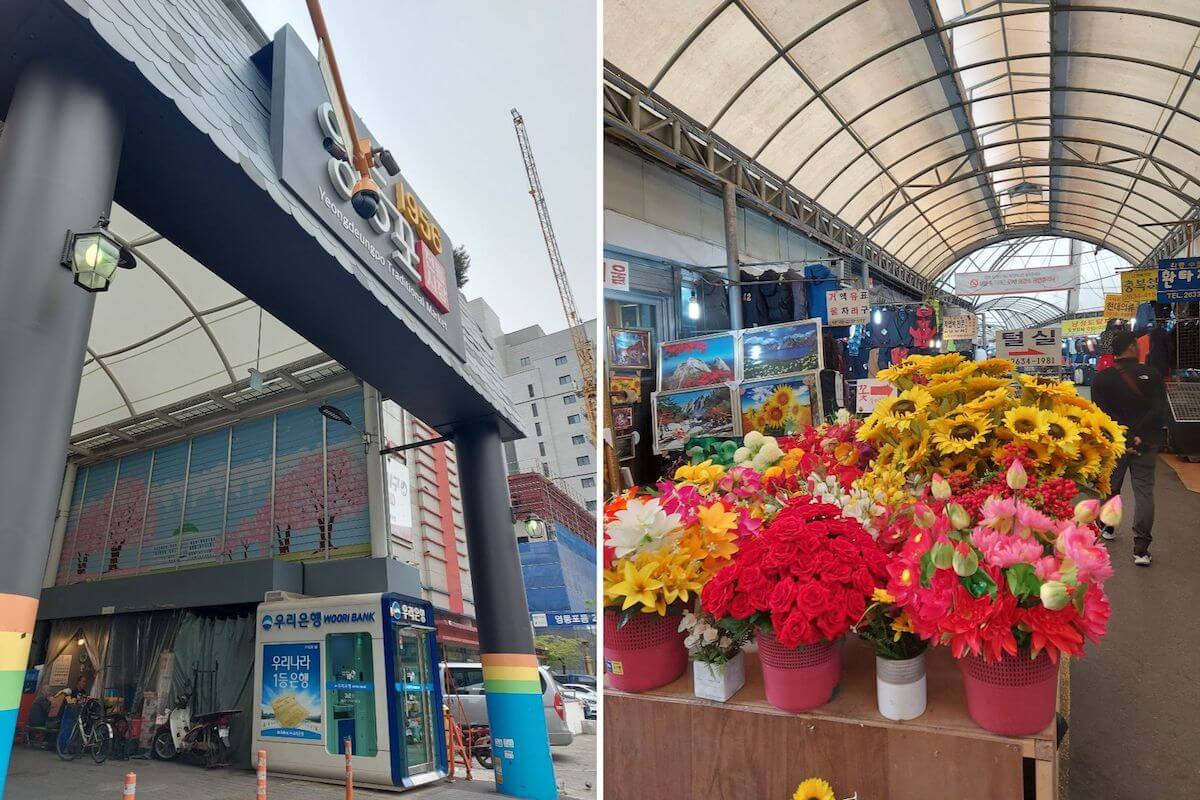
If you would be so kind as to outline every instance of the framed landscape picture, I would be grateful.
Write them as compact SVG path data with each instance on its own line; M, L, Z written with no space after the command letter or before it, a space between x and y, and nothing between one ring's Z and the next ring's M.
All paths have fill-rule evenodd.
M800 375L742 383L737 387L742 430L743 435L751 431L758 431L766 435L775 436L797 435L821 421L820 395L817 372Z
M650 369L651 342L649 329L617 329L609 329L609 366L613 368L628 369Z
M609 390L613 404L630 403L641 403L641 376L636 373L611 373L609 377Z
M739 418L734 411L733 387L727 384L681 391L653 393L653 415L654 453L660 453L683 448L689 439L699 436L733 436L738 434Z
M623 433L632 430L634 425L633 414L633 408L630 406L615 406L612 410L613 429L615 433Z
M737 379L736 363L737 351L736 335L732 331L699 337L660 343L657 364L657 390L665 392L727 383Z
M740 337L741 377L743 381L778 377L822 369L820 319L811 319L743 330Z

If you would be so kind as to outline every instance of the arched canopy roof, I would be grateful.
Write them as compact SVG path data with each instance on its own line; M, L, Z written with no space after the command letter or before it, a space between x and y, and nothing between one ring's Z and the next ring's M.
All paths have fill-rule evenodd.
M1147 257L1169 229L1142 225L1183 218L1200 197L1200 88L1195 85L1200 62L1200 4L1192 0L681 0L651 3L634 0L605 2L605 59L611 68L788 182L925 277L936 278L969 251L1016 236L1055 234L1100 244L1133 264Z
M1062 316L1062 310L1051 302L1033 297L1021 296L1002 296L979 304L976 308L977 313L984 314L988 326L1010 329L1036 327L1053 321Z

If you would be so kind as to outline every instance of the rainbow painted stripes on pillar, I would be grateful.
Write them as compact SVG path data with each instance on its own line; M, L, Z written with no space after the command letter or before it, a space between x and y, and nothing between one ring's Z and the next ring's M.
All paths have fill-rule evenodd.
M534 800L554 800L558 797L551 759L537 658L531 654L483 654L481 658L493 749L497 790L502 794Z
M38 603L36 598L19 595L0 593L0 741L12 742L15 735L16 724ZM2 747L0 751L0 797L4 796L4 783L8 772L10 747Z

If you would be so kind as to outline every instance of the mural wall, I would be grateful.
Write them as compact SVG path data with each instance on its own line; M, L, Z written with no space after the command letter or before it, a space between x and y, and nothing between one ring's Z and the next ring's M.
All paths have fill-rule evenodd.
M56 579L60 583L274 556L304 561L366 555L370 552L365 453L358 433L350 427L326 421L316 409L324 401L343 409L360 429L363 424L363 397L360 389L171 444L78 469Z

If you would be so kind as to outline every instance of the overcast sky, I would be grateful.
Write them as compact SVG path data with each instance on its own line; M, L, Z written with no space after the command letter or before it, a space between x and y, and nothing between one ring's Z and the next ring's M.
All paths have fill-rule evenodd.
M324 0L322 7L350 102L382 144L390 149L408 180L456 245L464 244L473 259L465 292L469 298L484 296L496 311L506 332L537 323L549 332L566 327L528 185L509 110L515 107L523 114L580 318L591 319L596 314L598 85L595 3L590 0L387 0ZM289 23L314 53L317 45L304 0L243 0L269 36Z

